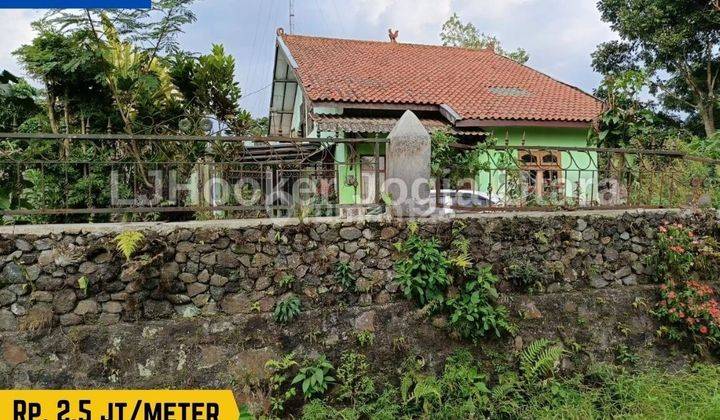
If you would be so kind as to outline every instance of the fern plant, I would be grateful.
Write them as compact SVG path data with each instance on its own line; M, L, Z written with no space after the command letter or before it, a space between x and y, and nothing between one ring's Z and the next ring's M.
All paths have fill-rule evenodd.
M140 247L145 238L144 234L140 232L134 231L125 231L116 236L114 240L116 244L117 249L123 254L127 261L131 260L132 256Z
M273 317L276 322L282 324L286 324L290 322L294 319L300 314L301 310L301 302L298 297L293 295L277 303L273 313Z
M558 369L561 360L566 351L558 344L552 341L545 339L539 339L527 346L522 352L520 356L520 369L525 379L532 383L544 380L554 376Z

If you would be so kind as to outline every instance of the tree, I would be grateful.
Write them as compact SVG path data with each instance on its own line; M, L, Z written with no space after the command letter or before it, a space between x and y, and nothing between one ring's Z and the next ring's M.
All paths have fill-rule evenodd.
M720 90L718 79L720 72L720 12L715 1L701 0L601 0L598 4L602 17L620 36L622 40L601 44L593 56L595 69L602 72L632 69L642 69L652 78L651 91L655 93L667 108L678 111L688 111L699 116L706 136L715 134Z
M183 32L183 26L195 22L196 18L190 7L195 0L153 0L151 10L141 9L59 9L51 12L40 21L44 25L62 32L91 31L99 40L105 35L103 20L107 19L117 31L118 35L142 50L149 52L150 58L162 53L172 54L180 51L177 36Z
M495 36L489 35L482 33L471 23L463 23L460 19L456 12L444 23L440 37L444 45L476 49L481 49L492 48L496 53L509 58L524 65L529 59L529 55L524 49L520 48L514 51L508 51L502 48L501 44Z
M640 101L639 96L640 92L646 87L647 77L643 72L635 70L628 70L620 73L612 72L605 77L596 94L605 100L607 108L600 117L596 141L599 146L615 148L628 146L632 139L648 134L655 121L655 115L646 104Z
M89 125L91 119L103 127L108 123L103 118L112 106L112 99L101 78L103 68L98 54L90 48L90 34L86 31L79 31L65 34L35 22L34 27L39 33L30 44L21 46L14 54L29 74L43 83L46 96L45 106L52 133L60 133L61 120L65 132L70 132L73 125L80 127L83 132Z
M20 123L42 111L37 101L38 95L38 91L24 80L16 77L7 71L2 71L0 74L0 131L11 131L16 128Z

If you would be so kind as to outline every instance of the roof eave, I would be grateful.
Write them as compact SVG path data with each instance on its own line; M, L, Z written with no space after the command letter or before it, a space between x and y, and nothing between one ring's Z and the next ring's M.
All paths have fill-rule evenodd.
M474 128L497 127L535 127L558 128L588 128L592 127L593 121L547 120L499 119L466 119L455 122L455 126L459 128Z
M312 101L314 105L320 107L328 107L352 109L386 110L397 110L401 111L405 110L418 111L439 111L439 105L427 104L409 104L401 103L379 102L363 102L339 101L316 99Z
M296 70L299 68L298 64L287 45L283 40L282 36L277 36L277 44L284 54L288 61L288 62L293 69Z

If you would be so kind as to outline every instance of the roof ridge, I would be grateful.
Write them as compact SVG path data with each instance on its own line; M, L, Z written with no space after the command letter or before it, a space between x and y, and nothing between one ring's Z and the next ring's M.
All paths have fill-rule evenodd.
M283 38L287 38L290 37L312 39L349 42L400 46L408 46L430 48L453 49L479 53L491 53L495 55L500 55L493 51L486 49L480 49L468 47L444 45L407 42L399 42L393 43L389 41L343 38L323 36L289 34L285 34L279 35Z

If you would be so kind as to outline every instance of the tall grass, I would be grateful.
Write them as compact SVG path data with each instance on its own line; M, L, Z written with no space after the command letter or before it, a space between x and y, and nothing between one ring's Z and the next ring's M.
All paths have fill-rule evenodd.
M607 371L600 374L600 380L592 385L577 381L558 382L543 392L533 397L522 411L523 417L545 419L589 419L612 418L635 419L720 419L720 366L699 365L692 370L675 373L652 371L637 373L613 373Z

